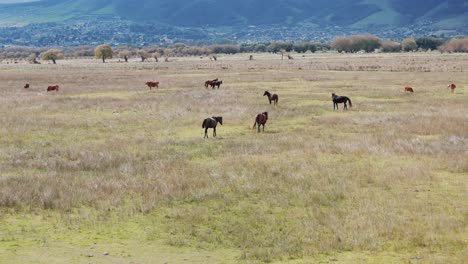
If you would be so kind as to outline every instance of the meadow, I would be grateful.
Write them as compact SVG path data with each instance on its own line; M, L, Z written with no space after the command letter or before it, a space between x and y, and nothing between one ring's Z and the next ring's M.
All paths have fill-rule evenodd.
M294 60L283 60L275 54L256 54L251 62L246 55L220 55L217 62L197 57L171 58L170 62L139 62L119 63L116 58L104 64L92 59L71 59L52 64L0 63L0 263L410 263L464 263L468 258L468 55L428 53L397 54L347 54L325 53L294 55ZM217 138L203 139L202 120L212 116L223 116L223 125L217 127ZM332 92L350 97L354 106L347 111L333 109ZM263 134L252 129L256 114L266 111L270 114ZM215 77L224 81L220 89L205 89L204 82ZM270 105L263 93L266 89L279 95L278 107ZM143 84L148 81L161 81L160 89L150 90ZM60 84L60 92L46 92L47 85ZM453 94L445 87L452 82L458 85ZM414 87L415 94L403 92L404 85ZM25 82L32 87L23 90Z

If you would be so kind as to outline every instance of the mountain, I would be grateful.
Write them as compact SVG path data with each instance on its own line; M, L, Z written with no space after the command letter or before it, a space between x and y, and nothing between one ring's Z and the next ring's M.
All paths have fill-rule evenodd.
M387 34L390 38L414 34L423 34L448 33L453 35L466 33L468 24L468 0L284 0L141 0L137 1L127 0L41 0L29 2L25 0L0 0L0 43L3 35L8 40L20 36L25 42L33 30L37 29L35 25L43 23L56 23L48 25L47 29L51 35L53 30L66 33L67 28L75 29L77 35L84 34L81 30L91 31L97 34L106 34L112 38L108 42L114 41L126 26L131 34L129 27L140 32L140 42L144 42L145 34L156 34L161 38L169 36L184 40L191 39L206 39L222 37L231 39L256 40L260 37L264 39L328 39L334 35L364 32ZM21 33L21 27L29 33ZM106 32L114 28L113 32ZM163 28L168 31L162 33ZM14 29L4 27L16 27Z
M357 27L366 27L372 25L400 26L410 24L422 19L434 21L441 27L449 27L466 26L468 21L468 1L460 0L352 0L232 0L144 0L137 1L122 0L44 0L26 3L0 5L0 23L15 23L22 24L36 22L58 22L81 19L85 17L99 17L114 16L136 22L148 22L161 23L177 26L222 26L276 24L305 22L323 25L349 25Z

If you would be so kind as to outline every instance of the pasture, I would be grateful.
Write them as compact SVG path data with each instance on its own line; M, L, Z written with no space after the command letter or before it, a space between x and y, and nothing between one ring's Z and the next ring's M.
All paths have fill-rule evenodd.
M6 263L385 263L463 263L468 257L468 56L457 54L418 53L398 54L321 54L294 55L294 60L281 60L279 55L256 54L251 62L246 55L221 55L216 63L198 58L172 58L170 62L139 62L119 63L114 59L105 64L91 60L66 60L53 64L0 63L0 257ZM204 138L203 119L222 115L224 125L217 125L217 137ZM332 93L351 98L353 107L333 111ZM252 128L257 113L268 112L268 120L262 133ZM204 82L217 78L224 83L219 89L206 89ZM279 94L278 106L270 105L264 90ZM160 81L159 88L150 89L144 84L149 81ZM46 92L48 85L60 85L60 91ZM458 85L453 94L447 87L450 82ZM415 93L405 93L404 86L411 86Z

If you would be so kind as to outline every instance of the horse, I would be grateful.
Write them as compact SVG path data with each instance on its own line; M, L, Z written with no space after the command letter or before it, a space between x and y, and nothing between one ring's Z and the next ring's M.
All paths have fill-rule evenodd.
M159 82L147 82L145 83L150 89L154 87L159 88Z
M263 132L266 123L268 119L268 112L265 112L257 114L255 121L255 122L252 129L254 129L257 125L258 123L258 131L260 134L260 126L263 126Z
M222 80L220 81L212 81L210 85L211 85L212 89L216 88L214 87L217 86L218 90L223 82Z
M278 96L277 94L272 94L268 91L265 91L263 95L263 96L267 96L269 100L269 101L271 105L272 101L274 101L274 105L276 106L278 102L279 97Z
M336 109L339 109L338 104L340 103L344 103L344 110L347 110L347 102L349 102L350 106L351 107L352 107L352 103L350 99L348 97L344 96L338 96L334 93L332 93L332 99L334 106L334 111L336 106Z
M414 91L412 87L408 87L408 86L404 88L405 93L406 92L409 92L414 93Z
M27 83L24 85L24 89L28 89L30 87L29 83Z
M209 88L207 87L213 84L211 83L218 81L218 78L211 80L207 80L205 83L205 88ZM212 86L213 88L215 87L213 86Z
M56 86L48 86L47 91L47 92L52 91L56 90L54 91L58 92L59 90L59 85L54 85Z
M451 90L452 94L453 93L456 87L456 85L452 83L453 84L450 84L446 87Z
M208 132L207 134L208 128L213 128L213 137L216 137L216 127L219 122L222 126L222 119L224 119L220 116L217 117L205 118L202 124L202 128L206 129L205 130L205 134L204 138L208 138Z

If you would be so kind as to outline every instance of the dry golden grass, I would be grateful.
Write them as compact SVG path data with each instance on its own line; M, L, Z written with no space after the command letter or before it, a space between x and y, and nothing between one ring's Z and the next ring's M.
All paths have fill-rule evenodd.
M460 263L467 259L468 175L468 94L467 55L413 54L374 54L370 55L310 54L287 61L270 54L255 55L255 61L248 61L248 56L220 56L218 63L196 58L175 58L169 63L160 62L102 63L84 60L60 61L58 65L0 64L0 221L30 224L29 215L51 216L52 227L45 223L36 229L5 225L0 228L0 241L5 241L3 252L13 262L18 257L8 243L16 243L15 249L34 251L25 237L46 238L57 242L51 248L72 244L77 252L88 246L75 243L73 238L80 229L99 233L99 243L113 247L111 241L116 237L132 245L126 250L137 252L143 244L172 248L200 248L215 255L224 250L234 250L234 256L226 255L225 261L284 261L363 263L395 262ZM223 116L224 125L219 127L217 139L203 140L202 119L215 115ZM350 97L354 105L349 111L333 111L331 92ZM268 110L270 118L263 133L259 134L252 127L256 113ZM219 90L204 89L204 80L220 78L225 82ZM265 89L279 94L279 104L275 109L262 94ZM147 81L161 81L161 89L151 91L143 84ZM59 83L61 91L45 93L46 86ZM139 262L151 262L145 254L128 259ZM404 94L403 89L408 84L415 89L415 94ZM452 95L445 87L452 82L458 85ZM112 227L126 226L136 223L116 234ZM27 81L32 86L28 91L22 88ZM62 236L51 229L67 230ZM72 262L86 262L87 258L78 258Z

